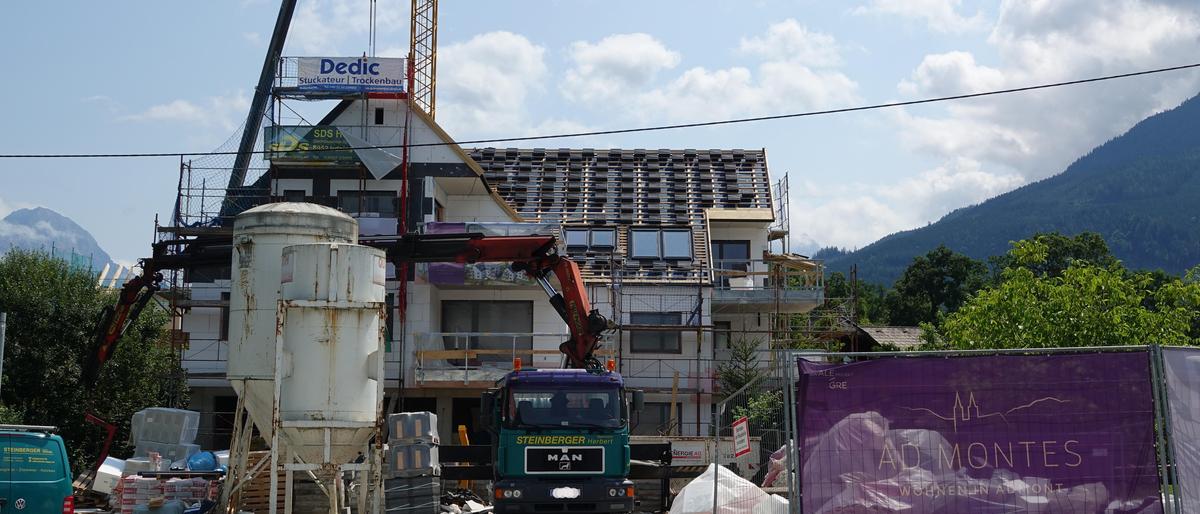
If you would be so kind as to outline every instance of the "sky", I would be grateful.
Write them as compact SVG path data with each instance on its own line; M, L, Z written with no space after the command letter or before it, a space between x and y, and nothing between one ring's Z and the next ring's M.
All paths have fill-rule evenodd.
M643 1L605 0L482 1L442 0L439 5L437 121L457 140L599 130L800 112L991 90L1200 62L1200 2L1189 0L851 0ZM793 250L806 253L819 246L862 247L890 233L927 225L951 211L1061 172L1070 162L1148 116L1200 93L1200 71L1181 72L943 104L726 126L524 143L527 147L656 148L766 148L772 179L788 178ZM5 43L0 103L11 121L0 127L0 153L202 152L222 145L244 120L279 6L269 0L149 1L119 2L24 2L7 6L0 20L0 37ZM138 159L0 160L0 217L17 208L44 206L66 215L91 232L120 263L148 255L156 214L165 224L175 200L179 157ZM368 52L369 0L299 0L284 56L349 56ZM377 55L407 54L409 1L377 0ZM314 122L326 104L288 104Z

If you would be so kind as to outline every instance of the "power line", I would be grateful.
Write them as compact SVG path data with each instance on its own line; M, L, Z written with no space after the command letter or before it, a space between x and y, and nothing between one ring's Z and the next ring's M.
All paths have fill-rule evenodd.
M407 147L445 146L450 144L473 145L622 134L716 126L846 113L951 101L1008 94L1112 80L1199 68L1200 63L1184 65L1067 81L965 94L824 110L710 121L609 130L530 136L412 144ZM23 158L129 158L237 155L238 151L215 151L211 152L174 152L86 154L0 154L0 158L8 159ZM312 152L403 148L403 144L305 150ZM266 150L249 152L255 154L271 153Z

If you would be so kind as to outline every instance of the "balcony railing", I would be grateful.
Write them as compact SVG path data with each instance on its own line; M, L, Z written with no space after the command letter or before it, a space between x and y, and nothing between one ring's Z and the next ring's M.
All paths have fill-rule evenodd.
M817 306L823 299L824 286L823 265L820 261L794 258L787 256L779 256L768 259L729 259L713 261L712 274L714 289L713 299L714 311L724 312L744 310L751 311L777 307L782 312L804 312Z
M512 370L514 359L520 358L524 367L561 367L563 354L556 348L570 335L559 333L439 332L416 334L416 349L411 378L416 386L445 386L450 384L473 385L488 385Z

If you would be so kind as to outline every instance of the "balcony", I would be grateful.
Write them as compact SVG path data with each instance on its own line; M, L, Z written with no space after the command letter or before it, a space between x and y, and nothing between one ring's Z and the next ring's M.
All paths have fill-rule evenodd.
M765 259L714 260L712 270L714 289L712 303L714 313L753 313L764 312L797 313L808 312L822 303L824 299L823 264L819 261L784 255L772 255Z
M555 333L433 332L415 335L416 349L412 366L410 385L419 388L481 388L490 387L512 369L515 358L520 358L525 368L563 368L563 355L557 347L570 336L566 334ZM595 352L602 357L613 354L608 349Z

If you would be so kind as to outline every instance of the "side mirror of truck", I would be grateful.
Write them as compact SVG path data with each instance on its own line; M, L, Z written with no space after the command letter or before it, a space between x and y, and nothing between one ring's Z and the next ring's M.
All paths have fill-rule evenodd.
M485 431L492 431L494 427L495 404L497 391L493 389L484 391L481 396L481 401L479 415L479 424Z
M632 411L635 412L639 412L643 410L645 401L644 396L644 391L640 390L635 390L631 393L633 394Z

